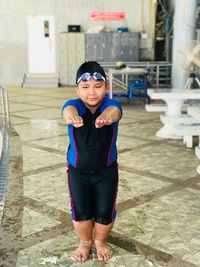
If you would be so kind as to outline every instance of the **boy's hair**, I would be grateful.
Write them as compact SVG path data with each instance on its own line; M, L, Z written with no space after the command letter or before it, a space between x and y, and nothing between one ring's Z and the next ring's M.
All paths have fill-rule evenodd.
M104 70L100 64L98 62L94 61L87 61L89 62L84 62L79 68L77 71L76 78L76 84L79 78L80 78L82 74L86 73L90 73L91 75L95 72L97 72L101 74L105 79L106 81L106 75Z

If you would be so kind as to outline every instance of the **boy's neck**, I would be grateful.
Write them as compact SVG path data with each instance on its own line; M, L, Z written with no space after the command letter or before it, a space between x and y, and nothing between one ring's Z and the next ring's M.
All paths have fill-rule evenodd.
M98 108L99 108L100 104L97 106L93 107L86 105L86 106L89 110L90 112L94 114Z
M94 114L100 106L102 103L103 102L99 103L98 105L94 106L90 106L86 104L85 105L89 110L90 112Z

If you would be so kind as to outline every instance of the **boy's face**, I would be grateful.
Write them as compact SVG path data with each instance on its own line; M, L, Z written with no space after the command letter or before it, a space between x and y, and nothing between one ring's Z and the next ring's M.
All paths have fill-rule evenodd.
M105 95L105 93L107 89L107 82L103 81L98 81L92 78L91 78L87 81L80 81L77 87L77 94L88 108L93 108L98 107L101 103Z

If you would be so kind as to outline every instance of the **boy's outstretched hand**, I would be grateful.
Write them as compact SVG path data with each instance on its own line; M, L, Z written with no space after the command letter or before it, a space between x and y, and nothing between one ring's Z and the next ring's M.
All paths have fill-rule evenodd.
M77 128L82 127L84 123L83 122L83 118L78 115L78 111L77 111L76 107L72 106L68 106L64 109L63 114L63 116L67 124L72 125Z
M67 120L67 124L72 124L75 128L79 128L79 127L83 126L84 122L83 124L83 120L82 117L81 117L77 115L72 115L68 117Z
M117 121L119 120L121 116L121 112L118 108L114 106L109 106L111 107L106 108L101 114L100 116L96 118L95 125L96 128L100 128L107 125L111 125L112 123Z
M101 116L104 114L100 115L97 119L96 117L95 126L96 128L100 128L106 125L111 125L113 122L111 119L106 117L107 116Z

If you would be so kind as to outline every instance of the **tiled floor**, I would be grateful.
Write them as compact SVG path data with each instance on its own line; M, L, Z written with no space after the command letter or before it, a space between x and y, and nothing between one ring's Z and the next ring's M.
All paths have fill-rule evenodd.
M65 156L68 143L68 139L66 126L60 115L60 108L65 100L75 96L74 88L36 89L11 88L9 90L10 107L13 126L19 135L19 138L11 127L11 153L9 177L3 216L0 233L0 266L16 267L61 266L77 266L140 267L162 266L177 267L185 267L200 266L200 177L196 172L196 168L199 162L194 153L194 149L189 149L184 146L181 140L163 140L156 137L155 133L161 126L158 113L149 113L144 110L144 102L139 102L129 106L123 105L124 114L120 124L118 142L120 179L116 222L108 241L115 252L112 259L106 262L97 262L94 252L89 260L83 264L72 261L71 254L79 242L72 227L65 173Z

